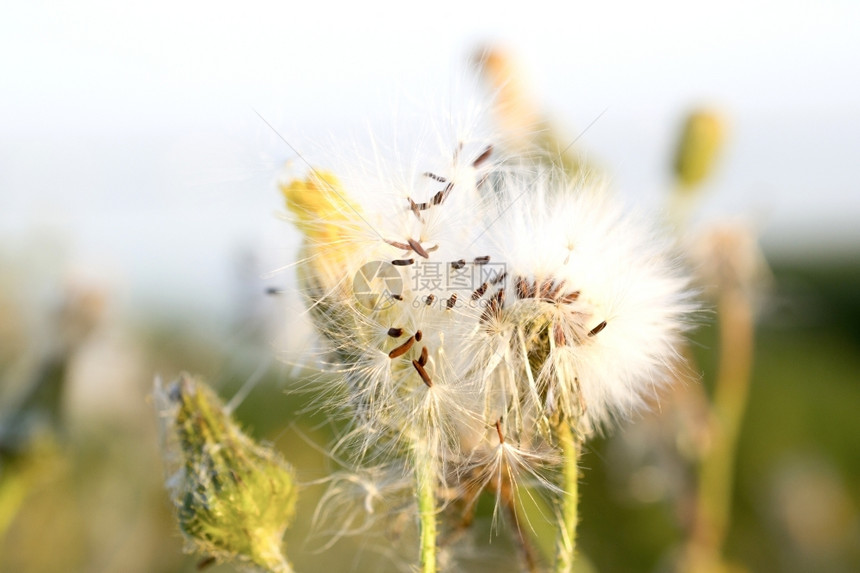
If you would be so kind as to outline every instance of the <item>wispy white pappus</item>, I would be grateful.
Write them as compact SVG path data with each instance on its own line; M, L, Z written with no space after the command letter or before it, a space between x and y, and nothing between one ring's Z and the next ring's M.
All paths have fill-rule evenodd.
M505 142L482 134L473 124L448 130L451 139L432 137L411 148L374 153L334 172L312 170L306 179L282 185L287 203L305 237L299 275L316 327L328 342L340 372L325 393L352 424L344 443L352 444L357 459L377 465L388 459L409 457L419 441L431 455L438 480L454 492L464 491L467 480L500 490L491 475L545 479L545 467L552 469L556 427L564 423L582 438L639 408L644 398L670 379L690 313L695 309L687 279L666 238L645 217L634 215L592 177L573 180L545 163L507 155Z

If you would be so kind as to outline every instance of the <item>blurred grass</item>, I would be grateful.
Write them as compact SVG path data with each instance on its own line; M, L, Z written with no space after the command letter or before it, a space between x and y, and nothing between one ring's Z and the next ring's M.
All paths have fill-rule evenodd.
M860 386L860 257L772 262L776 280L759 325L750 404L741 435L732 521L726 549L728 559L750 571L860 571ZM168 378L185 369L207 376L228 400L271 351L263 341L230 339L228 328L181 316L171 323L120 325L141 356L132 376L127 374L127 405L116 404L120 416L88 411L86 401L68 400L79 380L80 359L72 360L64 404L64 431L55 437L56 448L42 458L23 505L0 543L0 572L32 573L57 571L178 573L195 571L197 558L181 554L181 541L170 511L157 449L155 414L147 398L154 372ZM666 494L643 500L630 487L633 473L642 469L641 464L617 465L618 444L641 433L649 421L643 417L590 444L583 458L580 547L600 571L667 571L683 539L683 509L676 496ZM398 570L384 555L386 546L409 545L412 538L386 539L381 528L373 541L346 538L327 551L314 553L326 540L309 538L311 514L325 486L311 484L336 469L320 448L334 435L324 416L309 406L310 395L290 391L285 368L276 364L237 409L236 416L254 437L272 442L297 469L305 486L299 499L299 520L287 535L287 550L298 571L371 571ZM477 531L469 542L468 571L503 571L512 561L508 543L489 544L489 504L481 504ZM713 379L715 338L714 326L706 323L695 334L693 350L706 379ZM19 370L8 365L14 356L3 354L3 418L11 417L7 376ZM212 566L211 573L231 571L229 566ZM4 461L2 480L13 466ZM108 375L97 382L104 385L114 383ZM672 412L652 416L661 421ZM105 344L98 336L89 345Z

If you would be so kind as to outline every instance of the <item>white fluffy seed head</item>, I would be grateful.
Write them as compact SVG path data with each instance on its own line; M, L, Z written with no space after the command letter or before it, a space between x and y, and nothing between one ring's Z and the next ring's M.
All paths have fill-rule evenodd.
M453 139L444 153L416 154L401 171L376 157L338 175L317 174L284 188L288 202L306 236L306 258L300 272L318 329L330 343L344 374L338 378L340 404L354 422L353 436L361 456L405 453L403 444L423 440L437 458L440 477L467 473L477 459L494 459L509 471L533 458L529 455L552 446L552 425L563 419L584 436L637 409L647 395L668 380L689 313L694 309L687 283L665 239L643 219L626 213L615 199L591 180L572 181L544 166L506 157L502 146L485 137ZM498 457L500 436L523 463L508 464L509 455Z

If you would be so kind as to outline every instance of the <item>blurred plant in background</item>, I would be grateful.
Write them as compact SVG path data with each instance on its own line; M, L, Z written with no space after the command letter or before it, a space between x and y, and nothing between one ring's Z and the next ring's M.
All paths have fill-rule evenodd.
M712 110L692 111L680 130L665 207L667 228L673 229L697 272L700 291L709 302L691 344L682 351L689 364L672 387L653 397L650 410L609 436L592 439L581 453L576 568L604 571L853 571L860 568L860 425L858 421L860 354L860 266L832 258L764 262L752 225L734 220L705 224L695 219L697 203L705 201L726 138L725 120ZM247 430L229 430L251 459L286 460L296 474L270 490L283 497L281 517L286 521L297 489L295 514L284 540L294 570L409 570L420 535L413 518L417 509L411 481L376 464L354 474L350 464L318 446L342 435L345 427L317 409L317 396L291 390L310 386L285 380L286 374L261 357L271 352L256 329L253 338L236 338L233 325L214 325L203 318L176 313L169 319L130 320L111 312L112 288L103 282L71 281L59 272L34 272L21 261L0 253L0 570L31 573L61 570L154 572L231 571L233 566L211 562L236 557L207 545L199 557L183 558L180 529L194 537L194 528L178 527L158 469L157 430L150 401L152 373L200 372L223 396L239 395L223 409L209 392L161 392L161 398L199 395L210 403L186 419L197 420L210 407L220 428L233 428L238 419ZM499 100L495 119L507 137L540 161L560 165L571 179L587 179L602 172L535 104L510 57L496 49L482 51L474 61ZM495 495L475 496L468 529L450 528L439 544L458 546L458 562L439 561L450 570L502 571L524 563L524 542L542 564L554 555L553 506L527 485L518 492L522 519L531 524L518 544L488 543L494 527ZM260 467L226 459L228 482L245 485ZM225 440L215 437L201 459L215 469ZM261 504L256 500L239 516L250 523ZM50 295L34 299L33 284L50 285ZM492 426L487 433L501 444L507 434ZM248 393L248 364L259 370ZM261 537L280 537L280 524ZM272 571L283 565L255 560ZM201 473L198 482L221 483ZM207 426L193 421L192 432ZM62 259L47 266L63 269Z

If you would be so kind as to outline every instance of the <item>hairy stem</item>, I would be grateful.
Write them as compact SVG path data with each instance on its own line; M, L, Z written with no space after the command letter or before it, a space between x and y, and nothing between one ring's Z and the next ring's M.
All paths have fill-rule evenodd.
M578 444L568 423L562 422L557 426L557 435L563 458L562 481L563 496L561 500L559 529L556 544L556 559L554 573L571 573L574 561L576 540L576 529L578 518Z
M435 497L435 470L432 457L425 447L416 443L415 451L416 489L420 527L420 560L422 573L437 573L436 559L437 547L437 531Z

